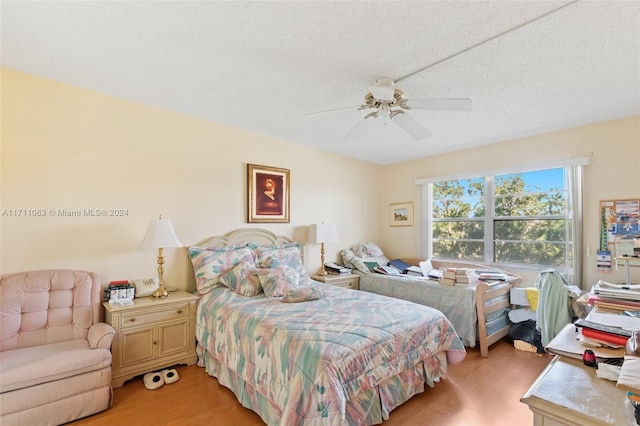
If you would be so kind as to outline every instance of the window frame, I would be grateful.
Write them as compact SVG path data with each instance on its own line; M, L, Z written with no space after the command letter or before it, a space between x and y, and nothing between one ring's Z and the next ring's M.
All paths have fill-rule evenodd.
M474 262L507 269L540 270L552 268L563 274L571 283L580 282L582 274L582 179L583 167L589 163L587 157L560 162L551 162L542 164L525 166L518 168L493 170L446 177L436 177L416 180L416 185L421 186L420 218L419 222L418 237L419 255L425 258L432 258L433 228L433 184L437 182L485 178L485 217L479 220L484 223L484 248L483 259ZM573 235L573 240L562 243L571 246L572 252L566 255L573 260L572 265L568 265L566 260L564 266L534 265L493 261L495 239L494 224L496 220L534 219L539 216L513 217L509 216L494 217L494 204L495 200L494 187L494 176L529 172L559 168L565 168L566 185L569 220L571 220L571 229L566 228L567 237ZM542 220L567 219L567 215L540 216ZM468 221L475 218L461 218L460 221Z

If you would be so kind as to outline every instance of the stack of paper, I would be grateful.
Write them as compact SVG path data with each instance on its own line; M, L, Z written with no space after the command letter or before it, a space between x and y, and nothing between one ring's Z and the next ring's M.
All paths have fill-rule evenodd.
M640 301L640 284L632 284L628 285L624 284L614 284L599 280L595 285L592 292L601 296L617 299L636 300Z

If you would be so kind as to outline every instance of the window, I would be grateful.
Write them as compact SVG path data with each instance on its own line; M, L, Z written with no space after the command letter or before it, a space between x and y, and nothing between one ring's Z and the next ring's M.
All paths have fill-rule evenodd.
M568 278L573 278L580 263L576 251L581 245L581 220L581 167L569 166L522 171L459 179L433 180L425 183L425 224L424 246L428 258L463 260L492 264L503 267L540 269L549 267L558 270Z

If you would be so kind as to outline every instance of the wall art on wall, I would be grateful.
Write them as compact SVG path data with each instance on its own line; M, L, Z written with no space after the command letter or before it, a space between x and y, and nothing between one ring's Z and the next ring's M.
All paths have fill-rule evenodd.
M404 203L398 203L390 204L390 226L413 226L413 202L406 202Z
M247 196L247 207L248 211L247 218L248 223L289 223L290 219L289 215L290 211L290 171L287 169L251 164L247 164Z
M601 228L598 256L609 255L610 268L613 264L618 265L624 260L628 260L630 266L640 266L640 199L627 199L623 200L606 200L600 202ZM598 269L607 269L607 265L599 259L598 264Z

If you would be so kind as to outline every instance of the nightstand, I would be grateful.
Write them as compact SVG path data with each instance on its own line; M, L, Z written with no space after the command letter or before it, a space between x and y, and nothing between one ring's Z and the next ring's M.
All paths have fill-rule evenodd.
M311 275L311 279L329 284L351 289L358 290L359 288L359 276L356 274L345 274L341 275L335 274L330 274L326 276L315 275Z
M121 387L125 381L136 376L178 364L192 365L196 362L195 343L195 316L197 296L183 291L170 292L169 297L157 299L149 297L135 298L132 305L112 305L107 302L102 302L105 309L105 322L109 323L116 331L112 345L112 387Z

